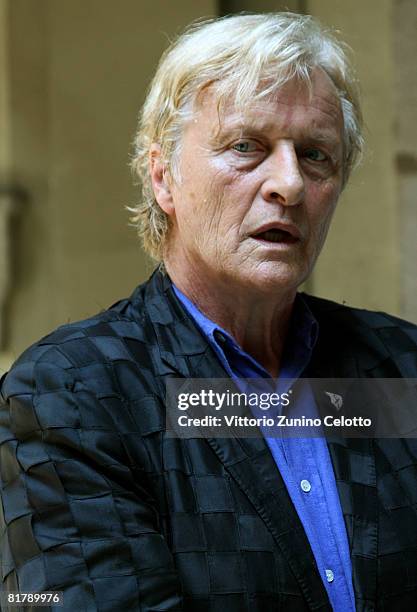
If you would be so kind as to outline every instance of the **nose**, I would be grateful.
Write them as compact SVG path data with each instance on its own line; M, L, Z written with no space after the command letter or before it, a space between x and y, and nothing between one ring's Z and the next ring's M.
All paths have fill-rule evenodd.
M288 140L281 140L274 148L268 158L264 161L265 179L261 188L261 194L266 202L279 203L285 206L291 206L299 204L302 200L304 195L304 180L300 170L297 154L293 143Z

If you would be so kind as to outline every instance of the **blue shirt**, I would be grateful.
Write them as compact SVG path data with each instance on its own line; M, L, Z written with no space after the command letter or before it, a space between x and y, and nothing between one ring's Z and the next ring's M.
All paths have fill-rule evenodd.
M330 601L335 612L355 612L355 603L352 582L352 571L348 541L333 469L326 441L323 437L300 438L286 438L268 437L266 430L263 434L304 528ZM270 378L269 373L236 343L233 337L204 315L179 289L174 286L175 293L187 311L195 321L216 353L225 370L242 390L240 379ZM288 338L285 347L277 387L279 393L286 391L294 380L300 377L308 364L318 335L318 324L302 297L298 294L294 305ZM296 408L299 413L311 415L318 411L310 388L306 385L303 389Z

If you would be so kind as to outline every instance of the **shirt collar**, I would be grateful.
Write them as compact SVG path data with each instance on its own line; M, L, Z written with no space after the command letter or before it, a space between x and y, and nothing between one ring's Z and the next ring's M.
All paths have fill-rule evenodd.
M307 366L318 337L318 323L301 294L297 293L291 318L290 327L284 351L280 377L293 377L297 371L297 377L301 372ZM261 365L240 347L236 341L230 334L200 311L196 305L173 284L173 289L176 295L213 347L224 356L231 367L230 355L246 360L252 368L263 376L269 376Z

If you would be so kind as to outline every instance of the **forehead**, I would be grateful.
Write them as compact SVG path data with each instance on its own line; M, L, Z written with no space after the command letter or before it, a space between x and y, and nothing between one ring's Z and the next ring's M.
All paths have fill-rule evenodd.
M209 88L202 97L198 113L211 137L215 137L226 131L241 129L266 131L272 134L276 131L299 129L303 131L312 130L316 133L332 133L336 137L341 137L343 126L343 115L340 101L336 88L328 75L320 69L316 69L311 76L311 86L294 79L288 82L277 91L263 98L256 98L247 102L238 109L230 100L220 105L214 87Z

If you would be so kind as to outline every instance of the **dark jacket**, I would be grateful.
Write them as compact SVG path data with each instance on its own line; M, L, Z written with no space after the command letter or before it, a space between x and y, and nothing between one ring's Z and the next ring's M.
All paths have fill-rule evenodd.
M1 537L1 570L4 590L33 591L64 591L64 610L239 612L331 610L308 540L264 439L172 439L165 436L165 377L223 378L227 377L214 353L176 299L169 278L158 272L127 299L86 321L63 326L26 351L3 380L0 411ZM350 544L357 610L386 612L417 609L417 439L340 439L328 443ZM316 377L417 377L417 329L413 325L387 315L354 309L305 295L308 304L319 323L320 333L309 372Z

